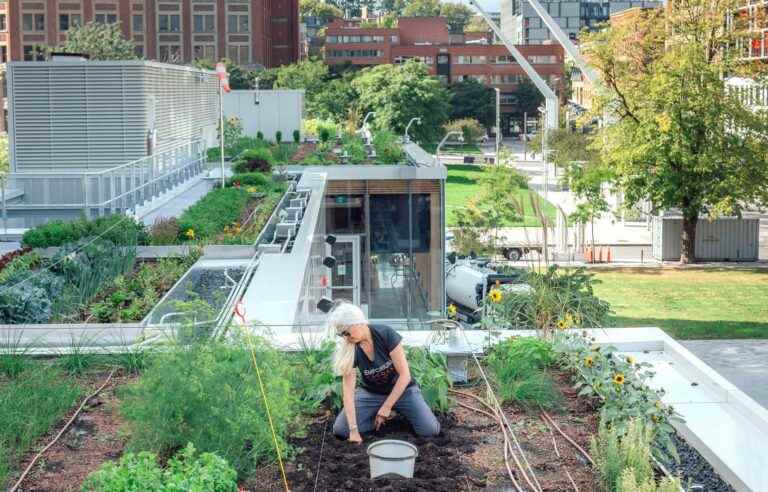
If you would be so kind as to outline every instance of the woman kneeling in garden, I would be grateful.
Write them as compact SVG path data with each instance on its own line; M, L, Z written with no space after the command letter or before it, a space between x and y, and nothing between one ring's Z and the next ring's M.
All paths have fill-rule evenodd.
M350 303L341 303L331 312L328 324L342 340L337 346L334 361L335 371L343 377L343 408L336 419L333 430L335 436L356 443L362 443L361 434L379 429L384 422L391 418L391 413L393 409L406 418L419 436L433 436L439 433L441 426L425 401L418 385L411 377L400 335L388 325L370 325L360 308ZM356 389L356 374L354 368L358 368L363 386Z

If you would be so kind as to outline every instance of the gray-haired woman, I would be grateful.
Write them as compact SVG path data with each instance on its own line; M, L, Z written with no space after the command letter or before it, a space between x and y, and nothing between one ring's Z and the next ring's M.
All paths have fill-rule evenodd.
M439 433L441 426L425 401L418 385L411 376L405 353L401 341L402 337L390 327L383 325L370 325L359 307L349 303L342 303L334 308L329 317L328 325L341 339L337 345L334 360L334 369L343 379L343 408L337 417L333 428L334 436L356 443L362 443L361 434L379 429L390 417L393 409L406 418L419 436L433 436ZM361 387L356 388L356 367L361 377Z

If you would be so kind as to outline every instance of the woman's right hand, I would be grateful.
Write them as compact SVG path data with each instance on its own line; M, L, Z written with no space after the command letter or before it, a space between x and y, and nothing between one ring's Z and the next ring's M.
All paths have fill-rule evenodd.
M362 438L359 432L357 431L352 431L349 436L348 441L352 443L359 444L363 442Z

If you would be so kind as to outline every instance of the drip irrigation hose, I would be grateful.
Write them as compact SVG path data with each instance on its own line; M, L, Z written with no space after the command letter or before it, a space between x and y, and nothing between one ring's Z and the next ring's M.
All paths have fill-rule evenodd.
M326 418L324 425L323 433L319 455L317 466L317 470L315 479L314 483L313 492L317 491L318 482L320 473L323 453L324 447L325 438L327 430L328 419Z
M484 415L496 421L496 417L486 411L470 405L464 403L460 401L456 401L457 404L462 407L476 412Z
M568 436L562 431L554 420L542 409L542 416L571 444L586 458L593 467L596 467L595 461L592 458L587 452L572 439Z
M261 376L261 372L256 359L255 348L249 331L245 329L247 343L248 343L253 365L256 371L257 377L269 424L272 435L274 445L276 452L281 475L286 492L290 492L287 478L283 463L280 449L270 410L269 405Z
M544 417L540 415L541 420L543 421L548 430L550 434L555 452L558 459L563 459L559 451L556 440L554 434L550 425ZM570 473L566 467L564 467L565 473L574 489L575 492L579 492L578 486L577 486Z
M85 398L72 416L57 434L52 441L47 444L31 461L25 469L17 481L9 490L9 492L16 492L25 478L36 463L38 459L59 440L75 420L83 409L88 401L98 395L107 385L111 380L117 368L113 368L101 386L94 392Z

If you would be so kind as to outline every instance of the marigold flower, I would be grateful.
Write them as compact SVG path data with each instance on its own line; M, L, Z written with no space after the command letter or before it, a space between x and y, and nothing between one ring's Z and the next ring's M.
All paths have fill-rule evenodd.
M618 385L619 386L624 384L625 380L625 376L620 373L618 373L614 375L613 380L614 384Z
M492 302L497 303L501 302L502 298L502 294L500 290L498 289L492 289L489 293L489 298Z
M189 228L184 233L186 237L190 239L194 239L195 237L195 233L194 229L190 228Z

